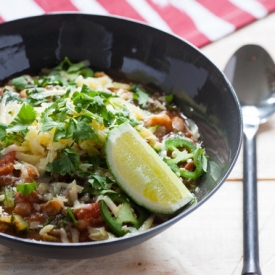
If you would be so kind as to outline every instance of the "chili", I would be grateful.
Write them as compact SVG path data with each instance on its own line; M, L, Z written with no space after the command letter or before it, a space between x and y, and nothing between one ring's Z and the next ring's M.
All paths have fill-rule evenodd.
M165 146L166 150L174 151L175 157L165 159L166 162L174 172L179 173L182 177L186 178L195 179L201 176L206 169L205 164L206 157L205 156L205 150L201 148L196 146L195 144L188 140L180 137L169 139L165 141ZM180 168L179 164L187 161L189 159L193 160L195 167L194 171L188 171L190 170Z
M143 208L139 206L121 194L114 193L112 194L108 194L108 196L116 205L120 205L119 211L115 216L108 207L106 202L103 200L100 201L100 208L103 218L115 235L122 236L130 231L125 226L129 225L134 227L137 229L142 225L148 216L147 211Z

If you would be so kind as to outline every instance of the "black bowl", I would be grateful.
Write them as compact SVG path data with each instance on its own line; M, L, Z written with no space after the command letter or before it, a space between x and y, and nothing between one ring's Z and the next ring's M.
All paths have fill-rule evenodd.
M9 247L39 256L68 259L99 257L124 250L145 241L166 229L202 205L220 187L227 177L235 164L240 149L242 136L242 123L240 107L235 92L222 72L195 47L178 37L166 33L143 24L121 18L74 13L63 13L32 17L0 24L0 82L8 78L25 73L38 73L42 68L56 66L64 57L68 57L74 62L88 59L93 68L103 70L109 73L116 72L134 82L139 82L167 93L175 95L176 101L186 116L192 119L199 127L204 146L209 157L208 173L201 179L199 188L196 194L198 203L186 209L170 220L141 234L108 241L71 244L38 242L0 234L0 243Z

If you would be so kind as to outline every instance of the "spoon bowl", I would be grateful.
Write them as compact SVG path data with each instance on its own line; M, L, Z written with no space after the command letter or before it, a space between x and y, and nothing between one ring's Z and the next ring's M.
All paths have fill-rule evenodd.
M256 135L259 125L267 120L275 111L274 77L275 73L275 66L272 59L265 49L257 45L245 45L236 51L227 64L224 71L229 80L232 84L236 92L242 107L244 136L243 137L243 161L244 165L243 170L243 238L244 260L242 275L249 274L261 275L259 261L258 226L257 199L257 172L256 149Z
M270 115L274 114L275 106L275 93L274 89L275 79L275 71L274 62L268 52L258 45L245 45L237 50L227 63L224 71L227 77L232 84L242 107L242 111L246 112L248 106L252 107L254 108L249 108L249 116L253 114L260 119L260 123L264 123Z

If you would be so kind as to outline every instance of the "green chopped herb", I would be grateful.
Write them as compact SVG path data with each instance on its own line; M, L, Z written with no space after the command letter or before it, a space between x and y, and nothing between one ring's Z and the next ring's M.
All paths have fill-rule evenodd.
M28 83L26 79L22 76L18 77L17 77L13 79L12 78L11 85L15 86L18 90L22 90L26 88L24 87L26 87Z
M143 107L145 107L148 101L149 97L148 93L143 89L139 87L135 84L131 84L131 91L135 92L133 97L137 100L139 105Z
M63 175L73 173L79 168L80 162L80 157L73 149L69 148L66 148L61 151L60 156L59 158L51 163L50 162L47 166L50 170L53 173L57 173L61 175Z
M72 220L75 226L76 224L77 226L78 222L75 217L71 208L69 207L67 207L67 212L70 217Z
M63 61L51 71L51 75L55 75L60 73L60 72L64 74L65 71L68 74L72 77L72 75L75 79L78 75L82 75L85 77L91 77L95 74L94 73L92 69L87 66L89 66L89 62L88 61L84 61L76 63L71 62L66 56Z
M114 183L109 177L105 177L94 174L91 174L90 179L88 179L89 184L91 184L88 187L84 188L83 193L88 193L93 195L97 195L101 194L101 195L114 192L114 191L111 190L111 188L114 184Z
M8 126L1 123L0 124L0 140L3 141L5 140L6 136L6 130Z
M166 103L170 104L173 100L174 99L174 95L170 94L169 95L165 95L165 99Z
M36 182L32 182L30 183L26 183L18 184L16 187L16 189L22 196L31 194L32 192L36 190L37 184Z
M95 131L89 122L90 121L86 118L76 122L74 125L73 137L75 141L82 140L94 140L100 142L100 140L97 135Z
M25 132L28 126L33 123L36 117L36 113L33 106L25 104L23 104L19 112L9 126L7 130L9 132Z

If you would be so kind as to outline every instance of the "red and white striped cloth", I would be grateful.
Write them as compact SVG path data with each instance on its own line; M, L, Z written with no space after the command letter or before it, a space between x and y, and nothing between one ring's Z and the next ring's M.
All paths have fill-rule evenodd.
M0 22L8 21L24 17L54 12L69 11L106 15L110 14L122 16L141 21L165 31L179 35L192 43L198 47L201 47L226 35L254 21L262 18L275 10L275 0L0 0Z

